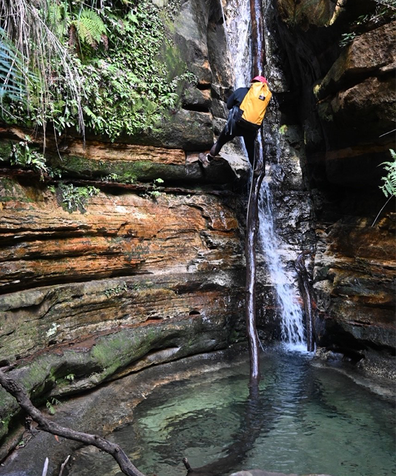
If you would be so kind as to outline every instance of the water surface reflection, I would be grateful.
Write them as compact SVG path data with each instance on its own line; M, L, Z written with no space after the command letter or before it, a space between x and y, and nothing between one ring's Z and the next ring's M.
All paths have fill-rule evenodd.
M335 476L396 476L395 440L395 413L393 405L354 383L351 379L332 369L318 368L312 365L308 355L270 351L262 356L262 377L259 394L253 398L249 393L248 382L249 364L237 364L232 370L226 369L195 377L187 381L175 382L159 389L135 409L134 422L113 433L113 438L128 452L138 468L148 475L169 476L185 476L186 472L181 459L186 456L193 468L200 468L201 474L224 476L241 469L262 469L287 473L326 473ZM70 474L82 476L88 474L122 475L112 462L103 461L86 449L77 460Z

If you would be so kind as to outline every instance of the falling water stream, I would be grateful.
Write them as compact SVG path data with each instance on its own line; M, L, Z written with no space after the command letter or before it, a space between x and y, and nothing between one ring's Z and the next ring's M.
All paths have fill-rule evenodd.
M259 203L259 244L265 256L270 280L274 287L279 312L281 320L281 338L287 348L306 352L306 339L304 333L303 317L301 309L297 304L297 287L292 285L294 277L286 270L281 258L280 250L282 246L281 240L277 234L274 219L272 194L270 176L263 181ZM245 86L249 83L251 73L253 69L263 74L261 62L262 58L251 58L249 43L251 24L250 0L231 0L226 2L226 6L222 5L223 18L225 19L227 43L235 78L235 88ZM257 163L265 163L262 134L258 134L258 146L256 150L258 157ZM264 37L259 33L257 40L257 51L264 51ZM279 157L280 151L279 140L272 140L277 149L274 156ZM261 3L255 0L256 10L256 15L262 15L258 8ZM262 19L256 18L257 25L262 25ZM274 134L278 134L279 127L273 127ZM267 165L267 177L272 169ZM246 45L242 49L241 45Z
M268 181L264 179L262 187L262 196L259 204L260 216L260 226L259 230L260 242L266 257L266 261L270 278L275 288L277 301L281 316L281 339L287 349L306 351L306 344L304 332L303 318L301 309L297 303L297 297L289 279L290 279L281 262L280 253L281 242L275 231L274 222L271 190Z
M222 13L225 20L225 31L228 49L228 53L234 76L234 88L245 87L248 83L250 79L250 69L251 71L249 44L250 36L250 13L249 0L229 0L225 2L220 1L222 8Z

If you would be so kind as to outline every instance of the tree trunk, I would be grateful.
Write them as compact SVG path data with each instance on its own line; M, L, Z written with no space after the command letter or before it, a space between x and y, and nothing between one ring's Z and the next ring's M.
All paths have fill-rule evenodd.
M265 171L262 140L260 140L255 154L255 158L253 166L253 174L247 212L245 253L246 259L246 323L249 346L250 362L250 388L257 387L260 379L259 346L259 340L256 327L255 291L256 271L256 247L258 223L258 202L260 189ZM252 76L261 75L265 62L264 30L263 25L262 4L262 0L250 0L251 29L252 41ZM258 176L257 172L258 170L262 171Z

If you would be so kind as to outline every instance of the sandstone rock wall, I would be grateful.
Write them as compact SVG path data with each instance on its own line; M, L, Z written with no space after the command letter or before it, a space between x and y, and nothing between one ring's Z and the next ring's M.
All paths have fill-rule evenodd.
M204 171L197 162L198 153L209 146L225 119L224 101L232 83L229 67L220 2L180 1L180 9L169 31L179 51L199 80L184 89L181 108L152 133L133 138L124 137L114 144L88 134L86 148L76 135L64 136L58 147L47 137L47 157L60 172L65 185L95 186L99 191L71 211L64 210L68 198L61 194L59 178L43 183L26 171L2 168L0 188L0 313L0 362L15 366L13 372L35 396L65 394L88 389L105 380L158 363L229 346L243 334L244 282L243 233L243 200L246 191L247 163L239 154L231 156L232 168L220 163ZM383 212L375 227L370 226L385 200L378 188L382 173L378 165L389 158L391 119L394 114L394 54L391 48L395 22L386 14L378 23L369 23L342 49L338 43L358 17L374 9L371 1L274 1L268 3L267 73L274 95L265 126L265 150L277 188L275 220L286 244L284 251L289 267L298 252L305 248L315 252L312 268L320 318L320 344L361 357L377 351L393 354L395 341L394 238L396 217L391 204ZM258 311L264 336L275 334L273 289L261 264L259 274ZM16 405L0 392L3 424L1 435L6 434L14 416L8 411ZM28 131L0 129L4 153ZM315 210L316 230L312 229L312 204ZM35 136L35 145L42 145L43 139Z
M66 211L58 204L56 195L49 191L21 185L9 179L3 179L1 189L2 211L1 288L2 332L1 359L13 361L15 357L25 357L50 345L91 335L97 332L154 320L193 315L211 316L217 313L212 306L221 309L225 304L232 281L232 271L241 267L241 249L238 225L234 211L224 203L224 199L199 193L189 196L164 193L154 198L128 193L114 196L103 193L89 199L84 213ZM221 289L227 290L227 297L222 295Z
M395 226L394 199L389 203L373 226L376 217L386 200L379 188L382 176L387 175L379 164L390 159L389 149L394 147L394 119L396 110L395 65L394 49L395 35L395 8L384 9L380 2L364 1L332 2L325 0L318 2L277 0L277 31L282 44L288 88L281 95L280 106L285 123L297 121L303 130L305 157L301 156L314 203L317 227L317 244L313 277L323 326L320 331L322 344L346 352L361 360L361 365L369 367L370 355L382 349L384 358L393 355L395 346ZM394 375L394 362L390 357L389 375Z
M113 184L85 201L84 209L66 210L59 194L33 179L19 176L0 178L1 230L0 360L2 365L18 366L14 372L36 397L51 390L56 394L75 392L95 386L104 380L162 362L226 347L238 338L241 328L239 321L243 313L244 287L242 232L237 218L238 208L235 195L221 185L211 184L210 194L195 188L150 188L146 185L132 185L130 190ZM2 395L4 421L9 422L11 401ZM3 424L2 433L8 430Z
M45 176L43 182L35 172L5 165L0 172L0 364L12 366L11 373L21 381L37 402L45 395L63 395L89 389L104 381L160 363L227 347L243 335L244 261L240 197L244 193L248 168L245 159L234 156L232 166L218 160L207 171L198 163L198 153L213 143L212 110L223 111L225 89L229 88L226 71L219 63L212 65L208 44L225 42L217 2L180 2L180 9L168 31L179 54L197 77L197 85L188 85L183 93L180 109L148 135L121 138L115 143L87 134L85 143L75 134L64 135L57 141L48 133L45 141L47 162L56 173L55 177ZM45 139L35 132L2 126L0 130L1 154L6 160L12 145L31 135L30 148L41 150ZM14 400L0 390L1 438L5 435L18 417Z

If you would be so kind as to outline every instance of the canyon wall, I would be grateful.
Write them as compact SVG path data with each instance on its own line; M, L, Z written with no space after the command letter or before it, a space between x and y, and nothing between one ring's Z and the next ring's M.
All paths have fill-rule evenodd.
M381 164L391 160L390 149L395 147L394 119L396 110L395 57L394 43L396 27L394 6L372 1L348 1L290 2L286 0L277 0L274 16L275 26L286 81L280 104L284 123L298 123L304 139L302 162L314 205L317 242L313 266L313 281L320 317L318 321L318 338L321 345L346 353L366 370L374 370L390 377L394 376L395 326L395 218L394 197L381 212L386 199L379 188L386 173ZM381 358L388 363L385 369L379 370Z
M198 155L213 143L213 110L224 116L225 91L230 89L230 79L212 57L210 44L225 45L219 5L210 10L205 2L183 2L169 31L178 52L197 79L195 84L186 84L179 109L164 119L150 134L119 138L115 143L88 133L84 139L71 131L58 139L47 132L44 155L55 174L51 176L7 164L13 148L30 136L29 150L42 150L44 137L34 131L3 125L0 130L2 165L0 181L0 262L0 360L25 386L36 402L51 395L65 395L89 389L103 382L159 363L225 348L243 338L244 289L243 206L239 199L245 195L249 168L245 157L236 155L229 156L230 163L218 160L205 170L198 161ZM5 435L19 417L14 400L1 391L1 436Z
M219 2L182 1L170 32L179 53L197 77L197 84L185 85L180 108L150 134L121 138L115 143L87 134L85 146L81 138L69 132L58 145L48 135L45 156L62 177L40 179L40 174L5 166L1 169L0 192L1 229L0 306L0 359L37 399L87 390L105 381L155 364L223 348L244 339L244 219L249 167L237 145L224 150L231 166L219 160L205 170L198 162L198 153L207 149L226 120L225 100L233 83ZM373 11L375 2L317 2L264 1L268 31L266 72L274 94L265 125L265 151L275 185L275 222L285 243L286 265L292 269L297 254L307 249L318 313L316 328L319 345L349 355L370 371L378 361L388 361L387 376L393 371L394 331L395 224L394 201L383 211L374 226L370 226L386 200L379 189L383 172L379 164L389 159L394 113L394 24L388 13L376 23L369 22L342 48L338 43L360 15ZM261 255L257 299L260 333L265 340L280 335L273 290ZM2 126L0 133L2 158L29 133L35 146L41 147L44 139L30 131ZM17 417L12 399L1 392L2 437Z

